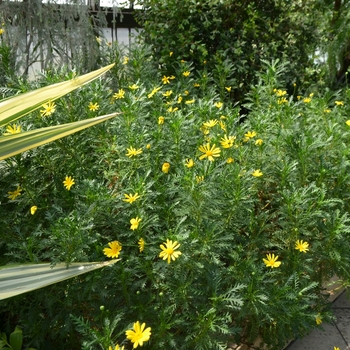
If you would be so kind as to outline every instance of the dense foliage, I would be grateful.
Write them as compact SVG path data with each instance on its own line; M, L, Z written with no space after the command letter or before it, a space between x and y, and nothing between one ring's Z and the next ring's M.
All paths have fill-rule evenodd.
M323 34L319 19L320 11L320 3L313 1L277 1L273 0L263 1L215 1L211 0L197 1L188 0L182 1L180 7L177 0L158 1L154 0L142 0L145 11L138 12L137 17L144 28L142 34L146 41L153 46L155 58L167 68L169 74L173 74L173 63L181 59L191 60L196 68L201 68L205 65L213 72L218 69L225 70L227 82L216 81L220 84L226 83L232 86L231 98L237 101L241 101L249 89L251 84L256 82L256 72L261 70L263 60L269 60L277 58L289 60L289 67L283 73L289 85L311 78L308 69L314 65L313 56ZM230 62L229 69L221 68L222 64ZM322 17L327 21L327 11Z
M247 96L249 114L243 123L238 108L226 100L231 87L218 85L213 72L205 68L196 70L191 61L175 61L172 68L174 76L167 75L155 65L149 49L143 46L135 47L128 54L105 44L103 56L118 63L112 74L58 101L49 114L47 105L11 130L24 130L119 111L123 114L105 124L1 162L1 264L47 261L52 263L108 260L108 243L119 241L114 253L122 260L111 267L40 290L0 302L1 323L8 334L18 325L23 330L27 345L42 349L106 349L117 344L132 348L124 333L138 320L151 328L151 337L142 344L145 349L226 349L229 343L253 343L259 335L270 348L278 349L291 338L303 335L331 317L323 290L324 283L335 274L345 282L349 280L350 251L348 206L349 188L349 152L347 144L350 132L347 120L350 96L346 90L342 96L328 92L322 95L309 92L299 96L287 93L283 79L285 66L277 61L266 62L256 85ZM30 89L72 77L72 73L50 71L29 85L14 85L13 89Z
M350 283L349 165L350 91L347 87L348 11L344 2L335 8L332 1L217 1L164 1L142 0L147 10L137 15L144 28L139 45L126 50L98 36L84 9L79 8L88 34L76 48L77 71L101 64L117 63L109 74L87 86L30 114L27 118L0 130L8 134L119 112L120 116L104 124L0 162L0 266L19 263L49 262L54 264L121 259L116 264L27 294L0 301L0 330L10 335L17 325L23 331L25 345L41 349L118 349L117 344L130 350L137 341L146 349L227 349L230 344L253 344L258 339L269 348L279 350L290 339L302 336L332 318L324 287L335 274L344 286ZM23 27L9 20L0 27L0 91L3 98L75 77L76 71L65 68L54 69L54 57L37 80L29 82L19 76L15 52L9 41ZM59 29L53 31L54 16L41 27L35 14L33 37L39 38L46 33L60 46ZM325 63L313 61L316 47L323 53L329 50L327 71ZM345 83L344 90L330 91L331 80ZM41 19L48 8L40 7ZM83 31L69 37L76 39ZM73 57L66 65L74 64Z

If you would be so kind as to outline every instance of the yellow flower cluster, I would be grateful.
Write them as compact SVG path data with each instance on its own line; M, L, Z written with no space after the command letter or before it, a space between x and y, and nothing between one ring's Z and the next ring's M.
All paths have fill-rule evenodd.
M278 104L287 104L288 102L288 100L284 97L278 99Z
M265 263L266 267L276 268L280 266L281 264L281 262L276 260L278 260L278 254L276 257L275 254L268 254L267 253L266 258L267 259L263 258L263 262ZM309 243L302 240L297 240L295 244L295 249L305 253L309 250ZM320 324L322 322L320 318L316 318L317 325L318 324Z
M279 89L274 89L274 93L279 97L282 97L286 95L287 93L287 91Z

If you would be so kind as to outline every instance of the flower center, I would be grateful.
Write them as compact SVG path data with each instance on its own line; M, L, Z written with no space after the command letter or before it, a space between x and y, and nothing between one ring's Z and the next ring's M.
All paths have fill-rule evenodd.
M206 154L208 157L211 156L213 156L213 152L211 151L207 151Z
M168 255L172 255L174 252L175 251L171 248L167 248L166 251L166 252Z

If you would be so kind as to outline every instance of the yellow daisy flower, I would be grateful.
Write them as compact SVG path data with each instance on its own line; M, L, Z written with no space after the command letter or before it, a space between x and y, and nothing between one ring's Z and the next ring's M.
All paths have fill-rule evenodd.
M142 238L140 238L138 242L139 247L139 251L142 252L144 251L145 243L144 239Z
M114 350L124 350L124 346L120 347L118 344L116 345ZM113 350L112 346L109 346L108 350Z
M21 195L22 190L20 186L17 186L17 189L14 191L9 191L8 193L8 197L10 200L14 200L15 199L20 195Z
M32 215L34 215L38 208L36 207L38 206L32 206L30 209L31 216Z
M273 254L268 254L266 255L267 259L263 258L263 260L267 268L268 267L275 268L280 266L281 264L281 262L276 260L279 258Z
M162 96L168 97L174 92L171 90L169 90L161 94L164 95Z
M259 170L261 169L259 169L255 170L252 174L252 176L257 177L259 177L263 175L263 173Z
M48 101L48 102L42 105L42 107L45 109L41 110L40 109L41 116L44 117L49 116L55 112L56 108L56 106L54 102Z
M162 87L158 87L154 88L151 92L151 93L148 94L148 98L150 98L158 92L161 88Z
M163 163L162 168L162 172L167 173L168 173L170 168L170 164L168 162L164 162L166 163Z
M75 183L74 179L70 176L66 176L64 182L63 180L64 187L68 190L72 189L71 188Z
M138 228L139 224L142 219L138 217L134 218L133 217L130 221L131 226L130 229L132 230L136 230Z
M295 249L305 253L309 250L309 243L307 242L303 242L303 240L297 240L295 244Z
M136 149L131 146L132 147L128 148L127 149L126 157L127 156L130 158L134 156L138 155L142 153L142 148Z
M163 84L169 84L170 82L169 78L170 80L170 78L166 76L163 76L162 80Z
M277 96L282 97L280 96L285 96L287 93L287 91L279 89L277 90L278 89L274 89L274 93L275 92Z
M90 102L88 106L89 110L91 111L95 111L99 109L99 107L98 103L94 103Z
M119 89L119 91L112 96L116 99L121 99L125 97L125 91L123 89Z
M179 251L176 250L180 247L180 244L176 241L174 241L167 239L167 242L163 244L160 245L160 247L162 251L159 255L160 258L163 258L163 260L168 260L168 263L169 265L171 260L175 261L175 259L179 257L182 253Z
M211 128L215 126L218 122L218 120L216 119L212 120L210 120L206 122L203 123L203 126L207 128Z
M136 90L140 87L138 85L134 84L130 86L129 85L129 89L134 90Z
M244 133L244 138L245 136L244 141L248 142L246 141L248 141L252 138L256 136L258 134L254 131L248 131L245 135Z
M172 106L168 108L167 111L167 112L171 113L172 112L176 112L178 109L178 107L173 108Z
M199 183L204 181L204 176L196 176L196 182Z
M113 241L108 243L109 247L110 248L104 248L103 251L106 256L112 258L116 258L119 256L120 252L122 249L122 244L118 241Z
M199 147L199 151L200 151L203 153L205 153L198 158L201 160L208 158L209 161L214 161L214 157L219 157L221 152L220 148L214 147L216 146L215 144L211 147L210 148L210 143L205 144L207 145L202 145Z
M322 323L322 318L320 314L317 314L315 318L315 320L318 326L319 325Z
M138 193L133 194L135 195L131 194L124 194L125 199L124 197L123 201L124 201L131 204L139 198L141 197L138 194Z
M194 159L189 158L191 159L186 159L185 167L186 166L188 168L192 168L195 164L196 163L192 160Z
M14 125L8 125L6 128L6 133L2 134L6 136L15 134L20 133L21 133L21 126L16 124L12 124Z
M225 135L221 140L220 142L222 147L225 148L231 148L233 145L236 138L235 136L229 136Z
M133 347L134 349L138 347L139 345L143 347L143 343L149 340L151 335L151 327L149 327L145 329L146 324L144 322L141 326L139 321L135 322L132 330L128 330L125 332L127 339L128 339L134 344Z
M286 103L287 105L288 101L285 97L282 98L278 99L278 104L282 104Z

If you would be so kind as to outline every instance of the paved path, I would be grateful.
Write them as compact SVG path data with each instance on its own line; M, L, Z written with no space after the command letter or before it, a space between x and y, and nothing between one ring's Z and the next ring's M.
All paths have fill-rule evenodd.
M313 330L309 335L301 339L297 339L287 346L284 350L334 350L334 347L338 347L341 350L350 350L350 290L342 292L333 303L332 308L336 319L330 324L322 324L322 330L321 328Z

